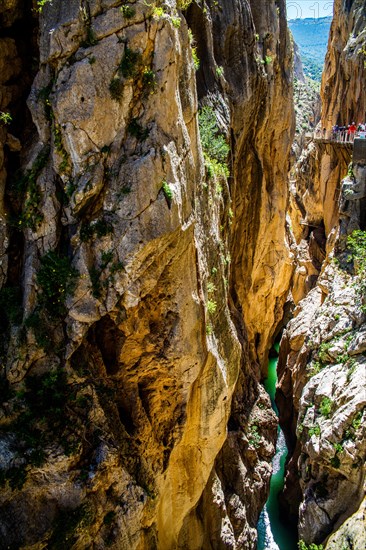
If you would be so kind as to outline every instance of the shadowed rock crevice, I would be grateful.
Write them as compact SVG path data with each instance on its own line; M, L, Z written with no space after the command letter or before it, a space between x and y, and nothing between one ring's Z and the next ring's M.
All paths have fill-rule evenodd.
M102 318L89 329L88 334L88 341L98 347L101 353L106 370L107 375L113 375L117 373L119 369L119 354L125 340L123 333L119 331L116 325L109 315Z

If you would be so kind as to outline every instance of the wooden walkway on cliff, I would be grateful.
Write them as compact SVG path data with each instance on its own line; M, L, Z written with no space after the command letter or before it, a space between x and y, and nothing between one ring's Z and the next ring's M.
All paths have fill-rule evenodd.
M353 165L359 165L366 166L366 139L356 137L353 142L342 142L330 139L311 137L308 142L309 143L314 142L319 148L329 146L335 150L342 150L342 155L347 164L352 161ZM318 226L311 224L302 218L300 221L300 225L315 229ZM290 184L292 185L296 184L296 179L291 179ZM346 153L347 158L344 157Z
M355 137L354 141L341 141L332 139L312 136L314 137L309 138L308 144L313 143L317 145L320 149L330 153L332 148L335 151L340 151L345 161L349 164L352 159L353 163L366 164L366 139L357 137Z
M319 138L313 138L313 141L317 143L318 144L322 144L326 145L329 144L338 149L339 148L343 148L349 151L350 152L352 152L353 148L353 142L348 142L332 140L333 139Z
M316 144L322 155L322 151L334 157L334 153L338 155L337 159L342 157L347 166L352 160L353 146L353 142L338 141L330 139L324 138L318 138L314 137L312 141Z

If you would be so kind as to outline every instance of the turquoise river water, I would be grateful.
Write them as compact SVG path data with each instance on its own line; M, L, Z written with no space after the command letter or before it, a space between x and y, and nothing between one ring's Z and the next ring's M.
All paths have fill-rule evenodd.
M289 525L284 524L280 519L279 514L278 496L284 485L284 473L286 457L288 452L282 430L278 426L278 437L275 456L272 463L273 469L270 485L270 490L269 497L259 519L257 527L258 533L258 550L297 550L297 536ZM269 360L268 371L268 377L265 382L265 388L271 399L272 407L278 416L278 410L275 401L275 397L277 377L277 366L278 358L273 358Z

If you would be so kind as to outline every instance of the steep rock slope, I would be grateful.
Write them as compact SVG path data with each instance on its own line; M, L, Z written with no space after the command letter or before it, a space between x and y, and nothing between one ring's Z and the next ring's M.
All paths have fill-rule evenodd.
M362 278L365 274L357 269L358 253L347 238L356 229L366 229L358 214L364 206L366 194L366 158L365 163L355 167L355 177L343 180L340 230L336 251L322 272L317 285L299 304L281 342L280 372L288 376L287 382L293 391L293 410L285 409L281 400L282 419L297 432L297 445L291 462L287 484L288 500L296 501L296 489L292 471L298 469L302 496L299 520L299 535L307 542L320 543L358 509L364 496L366 437L364 422L366 399L364 380L366 363L364 353L365 314ZM281 393L286 387L282 379Z
M174 1L162 5L111 0L58 2L45 2L39 20L39 68L27 102L36 128L28 123L29 142L24 142L14 164L22 168L6 186L10 228L9 266L17 265L1 290L3 332L1 346L2 375L0 529L4 546L99 548L255 548L255 524L266 496L276 423L259 380L270 341L280 317L291 273L284 229L287 159L291 141L292 111L282 89L291 97L291 57L283 1L261 3L232 0L220 8L215 1L191 5L184 16ZM197 121L197 89L200 102L209 106L231 145L230 175L202 154ZM197 48L202 66L196 77L191 48ZM7 17L19 6L6 3ZM189 38L186 18L198 43ZM31 16L20 2L21 18ZM205 28L207 41L200 40L200 29ZM258 305L255 313L248 298Z
M305 76L303 79L294 77L294 100L296 120L296 126L295 139L293 145L293 157L294 163L299 159L309 140L309 136L312 136L320 119L320 97L318 84Z
M6 217L8 213L5 195L5 189L7 174L7 164L12 165L12 160L16 157L20 150L19 135L26 139L26 135L22 134L26 119L29 123L30 115L25 106L25 100L31 84L32 72L31 62L35 39L33 35L34 25L34 18L30 16L26 22L20 0L8 0L0 5L0 26L1 30L0 45L0 284L3 284L8 276L8 261L7 250L9 246L9 235L6 225ZM14 115L15 111L24 124L17 124Z
M284 214L287 203L287 192L286 188L288 163L283 164L280 159L287 159L294 127L292 104L286 100L292 98L291 77L291 44L284 21L284 5L251 2L253 21L248 10L243 10L244 19L237 37L232 31L236 24L236 17L224 34L220 11L212 18L213 36L222 36L223 40L213 45L216 64L223 67L225 77L232 87L228 99L232 115L233 165L232 197L231 250L232 268L230 284L234 318L250 358L252 372L265 372L267 359L268 346L282 317L282 308L285 301L292 270L285 234ZM201 542L204 548L251 548L255 545L258 497L263 506L265 501L269 469L268 464L271 449L266 440L273 425L269 413L263 411L264 406L262 390L255 383L246 365L241 372L234 397L227 441L217 459L207 487L197 507L188 519L192 526L206 534L206 539ZM198 74L198 91L203 90L210 77L203 69L203 74ZM192 28L204 28L193 12ZM192 529L182 543L183 549L192 535ZM203 52L202 43L198 41L198 53ZM249 38L255 32L255 42Z
M298 258L293 288L293 297L296 304L313 287L320 272L321 263L325 256L325 242L338 223L337 207L341 180L347 173L352 151L315 142L305 149L294 170L294 181L290 190L290 211L292 230L297 245L293 251ZM321 113L321 128L326 128L326 136L330 137L333 124L347 124L353 120L362 121L365 115L365 95L362 84L365 78L365 61L364 46L366 38L364 24L366 16L366 8L363 1L350 2L334 2L334 16L331 27L327 56L325 62L321 91L322 108Z
M325 62L321 94L322 98L322 124L329 132L334 124L346 125L354 121L358 123L364 121L366 109L366 101L364 89L365 73L365 52L366 30L365 26L366 8L364 0L355 0L347 2L336 0L334 4L334 16L331 27L327 54Z
M282 317L282 309L286 299L292 267L285 231L285 213L288 199L287 184L287 175L289 167L287 160L294 129L294 120L292 100L292 65L291 44L286 26L283 3L260 3L252 1L251 5L254 23L259 39L260 62L265 70L258 73L250 71L256 80L245 82L246 98L242 111L245 115L244 122L239 110L233 113L233 127L235 146L233 204L232 243L231 247L233 291L241 305L248 333L251 357L256 358L264 372L267 364L268 346ZM230 74L235 78L234 65Z
M326 244L328 237L332 241L338 222L338 204L341 180L347 173L349 164L351 160L351 147L336 147L331 144L324 144L313 140L303 152L294 168L293 180L291 181L289 214L293 239L292 250L296 258L295 269L292 286L292 296L296 305L314 287L326 254Z
M300 260L293 282L293 295L297 306L282 339L280 353L278 402L280 410L280 422L284 426L291 451L284 494L284 507L297 520L299 503L299 535L306 542L322 543L330 534L328 548L363 548L359 544L365 537L363 518L365 443L364 423L365 409L365 363L363 337L365 320L362 251L362 240L365 229L365 155L359 154L348 177L341 181L347 172L348 152L345 148L316 142L310 146L297 166L297 180L293 189L293 229L299 246L296 250ZM365 78L365 69L360 52L365 21L364 2L347 2L335 1L333 25L322 86L322 125L329 129L335 122L344 121L362 111L366 92L358 87ZM348 82L343 76L354 70L358 77ZM357 49L353 37L358 37ZM307 237L304 242L304 225Z

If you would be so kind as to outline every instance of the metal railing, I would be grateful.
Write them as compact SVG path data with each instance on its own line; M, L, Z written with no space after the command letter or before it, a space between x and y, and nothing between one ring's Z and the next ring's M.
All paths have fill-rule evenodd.
M366 131L348 132L348 128L344 130L339 130L335 132L333 131L326 131L316 130L313 135L313 139L317 140L321 140L330 141L337 143L353 143L356 138L362 139L366 139Z

